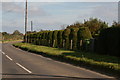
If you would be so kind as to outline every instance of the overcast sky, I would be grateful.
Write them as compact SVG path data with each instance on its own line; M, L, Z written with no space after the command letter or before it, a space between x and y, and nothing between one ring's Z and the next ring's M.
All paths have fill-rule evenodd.
M118 3L116 2L29 2L28 5L28 30L30 30L30 22L32 19L33 23L34 30L38 30L37 31L41 29L46 30L54 30L61 29L61 25L68 25L72 24L77 21L82 22L83 22L85 18L87 21L90 17L97 18L98 18L109 23L109 25L111 25L113 21L117 21L118 19ZM0 15L2 15L2 27L2 31L5 31L11 33L15 30L19 30L20 32L24 32L24 11L25 3L23 2L3 2L2 5L2 9L0 9L1 12L2 10L2 14L0 12Z

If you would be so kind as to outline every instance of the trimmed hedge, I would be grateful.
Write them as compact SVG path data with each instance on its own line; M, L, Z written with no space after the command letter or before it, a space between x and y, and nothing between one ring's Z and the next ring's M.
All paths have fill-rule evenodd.
M27 37L28 38L27 43L30 43L38 45L48 46L53 47L57 47L66 49L77 50L81 48L77 48L82 46L78 46L78 40L83 40L92 38L91 34L88 28L87 27L83 27L81 28L74 28L62 30L48 31L44 31L33 33L28 34Z
M97 43L97 52L103 54L111 55L118 56L120 57L120 27L113 27L105 29L104 29L101 31L97 41L98 45Z
M52 38L53 32L51 31L49 32L48 33L48 40L49 38L48 44L51 48L52 46Z
M78 34L78 39L80 40L91 39L92 37L91 33L88 27L81 27L80 29L79 27Z
M63 40L62 36L63 30L59 30L61 31L58 31L57 38L57 42L58 48L62 48L63 46Z
M57 47L57 35L58 31L56 29L54 32L53 30L52 41L53 47Z
M80 50L84 50L85 44L86 46L86 41L85 40L93 38L92 37L90 30L86 27L83 27L79 28L79 29L77 33L77 48Z
M70 38L70 43L71 45L70 46L72 50L77 50L77 33L79 29L80 28L72 28L70 34L70 36L69 40Z
M63 47L66 49L70 49L69 44L70 46L69 41L69 39L70 29L66 29L63 31L63 35L64 45Z

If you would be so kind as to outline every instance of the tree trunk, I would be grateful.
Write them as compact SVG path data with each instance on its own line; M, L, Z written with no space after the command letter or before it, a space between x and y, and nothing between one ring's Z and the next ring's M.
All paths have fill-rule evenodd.
M82 45L82 40L80 40L80 48Z
M70 43L71 43L70 48L72 51L72 46L73 40L71 40Z
M80 49L82 49L82 42L84 41L80 40Z
M48 46L50 46L50 39L48 42Z
M63 40L63 48L65 48L65 40Z
M53 47L55 47L55 39L53 42Z

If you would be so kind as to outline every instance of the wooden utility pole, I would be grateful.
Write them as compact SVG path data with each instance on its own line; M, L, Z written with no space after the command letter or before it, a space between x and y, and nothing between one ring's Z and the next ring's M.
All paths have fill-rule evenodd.
M31 20L31 32L33 32L33 22Z
M25 6L26 4L25 9L25 43L27 40L27 24L28 20L27 19L28 15L26 14L28 14L27 9L27 0L26 1L26 2Z

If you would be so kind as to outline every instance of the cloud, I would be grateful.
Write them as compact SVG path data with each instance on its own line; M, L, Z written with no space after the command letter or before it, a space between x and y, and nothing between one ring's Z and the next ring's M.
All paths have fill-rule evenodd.
M91 15L94 15L92 16L97 17L103 19L105 21L106 21L111 24L114 20L117 21L118 19L118 4L116 3L108 3L107 5L107 3L104 5L100 5L102 6L95 7Z
M16 19L9 20L4 18L2 20L2 31L5 31L11 33L15 30L19 30L19 31L24 33L24 20L22 19L17 18L19 17L15 17Z
M2 8L3 12L7 13L11 12L18 13L24 12L24 8L18 5L13 2L5 2L3 3L2 4Z
M45 23L37 22L39 23L35 22L33 26L35 28L33 29L39 31L40 29L47 30L57 30L61 29L61 25L66 25L64 24L59 22L51 23Z
M23 15L25 11L25 3L21 2L4 2L2 6L3 13L10 13L15 14L13 13L22 14ZM28 5L28 13L29 17L34 16L44 16L49 14L42 9L42 8L35 6L37 3L31 3L34 5L30 6L29 7L30 2Z
M96 17L103 20L104 21L111 23L112 23L112 21L117 19L117 3L113 3L107 4L103 3L86 3L88 4L82 3L77 3L79 4L73 3L35 3L37 2L33 3L33 2L28 4L28 23L28 31L30 28L30 22L32 19L35 31L36 30L45 29L49 30L60 29L62 28L60 26L64 24L71 24L75 22L76 21L82 21L91 17ZM11 2L5 2L7 3L3 3L3 8L4 13L9 13L7 14L3 14L3 23L4 31L5 31L11 32L13 28L13 32L16 29L18 29L24 32L24 5L26 5L22 2L23 3ZM11 28L11 30L9 31L9 28ZM23 16L20 16L21 15Z
M110 2L106 3L104 2L100 2L102 3L97 3L97 6L89 7L83 11L81 11L81 12L77 18L78 20L82 20L83 21L85 19L89 19L90 17L95 18L101 19L101 20L109 23L110 26L112 24L114 20L117 21L118 19L118 3L116 2Z
M28 13L29 17L33 17L37 16L35 17L40 16L45 16L50 15L50 14L46 12L43 8L40 7L42 6L35 6L40 4L38 3L28 3L29 7L28 5ZM31 6L31 4L32 4L32 5Z

